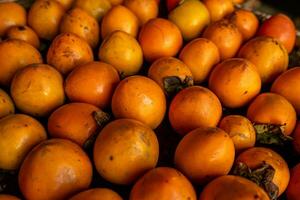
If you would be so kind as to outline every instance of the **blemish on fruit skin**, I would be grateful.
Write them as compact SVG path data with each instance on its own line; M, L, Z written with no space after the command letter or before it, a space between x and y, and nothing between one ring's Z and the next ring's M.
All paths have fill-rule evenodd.
M111 154L109 157L110 162L111 161L115 160L114 159L114 158Z

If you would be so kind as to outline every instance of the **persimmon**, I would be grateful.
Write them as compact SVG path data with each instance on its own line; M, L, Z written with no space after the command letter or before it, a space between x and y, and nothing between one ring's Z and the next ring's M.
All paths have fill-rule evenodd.
M270 17L269 19L265 20L258 30L258 35L263 36L268 36L273 37L277 39L283 44L289 54L292 51L295 44L296 38L296 28L294 23L288 16L281 13L280 13Z
M98 127L95 118L94 120L94 115L96 112L100 112L100 109L93 105L85 103L70 103L62 106L57 109L52 113L48 119L48 131L51 137L55 138L59 138L68 139L76 143L82 147L86 141L94 134L95 134Z
M54 0L60 3L64 8L65 10L69 10L72 6L74 2L74 0Z
M296 152L296 153L300 154L300 122L298 122L294 131L292 135L293 139L293 145L294 149Z
M63 79L60 73L56 69L49 65L43 64L32 64L22 69L16 73L12 82L11 87L11 95L15 103L17 108L23 112L35 116L45 116L49 115L52 111L64 103L65 98L63 84Z
M117 194L117 193L110 189L106 188L93 188L95 189L91 189L83 191L71 197L69 200L106 200L122 200L122 197Z
M36 146L26 157L21 166L18 177L20 190L26 199L41 200L49 199L62 200L67 198L74 194L79 192L88 188L92 179L92 165L86 153L77 145L69 140L59 139L51 139L43 142Z
M197 199L195 190L192 185L186 177L180 172L175 169L167 167L161 167L150 170L144 176L137 181L133 187L130 194L130 200L151 200L155 199L166 200L172 199L181 200L187 200L185 199L193 200Z
M175 152L174 161L177 168L181 171L191 180L196 183L201 185L205 184L215 178L224 175L228 174L233 164L235 155L235 150L233 141L227 133L221 129L213 127L206 127L197 128L185 135L178 145Z
M149 77L159 84L162 89L168 94L169 92L173 92L182 87L193 85L193 78L192 74L190 70L183 62L176 58L172 57L163 57L153 62L148 71L148 77ZM175 85L171 84L174 80L178 80L180 82L179 83Z
M259 23L258 19L255 14L251 11L243 9L238 9L228 16L226 17L228 18L230 22L234 23L237 27L242 35L244 41L248 40L253 37L256 33L258 29L259 25Z
M15 39L9 39L0 43L0 85L10 86L9 85L14 75L17 71L21 69L30 64L37 63L41 63L43 62L42 57L38 50L29 44L23 41Z
M222 112L222 107L220 102L216 95L208 89L201 86L192 86L182 90L175 96L171 102L169 110L169 120L174 130L179 134L184 135L196 128L203 126L216 126L221 118Z
M124 0L109 0L112 5L115 6L123 3Z
M170 20L177 25L181 32L184 39L188 41L193 39L199 36L202 31L210 22L210 17L208 9L206 7L201 1L197 0L185 0L169 13L168 18Z
M88 103L92 104L101 108L107 108L110 104L113 93L115 88L120 80L117 70L111 65L107 64L103 62L92 62L76 67L68 76L65 81L65 92L69 99L73 102L81 102Z
M47 55L47 63L55 68L64 75L65 75L72 71L76 67L83 64L90 62L94 59L92 50L88 43L84 39L72 33L62 33L55 38L52 42L48 50Z
M13 114L0 119L0 148L2 149L0 152L0 168L7 170L17 170L21 164L27 154L34 146L38 144L44 140L46 140L47 136L46 132L43 126L35 119L29 116L22 114Z
M188 43L181 51L179 57L179 59L183 61L189 68L191 71L193 75L194 82L198 84L204 82L215 65L220 62L220 56L218 48L213 42L207 39L203 38L197 38Z
M261 81L260 76L256 68L252 63L245 59L236 58L232 58L226 60L219 64L213 69L209 78L209 87L218 97L224 106L232 108L236 108L244 106L252 100L255 96L259 94L261 87Z
M142 122L150 127L154 129L161 123L164 117L166 110L166 99L163 91L158 84L149 78L138 75L134 75L136 76L131 76L124 79L120 82L115 91L112 98L112 112L116 118L130 118L135 119Z
M0 3L0 37L3 37L8 29L13 26L22 26L26 25L26 10L19 4L15 2L2 2L4 3Z
M297 118L296 116L296 112L292 105L283 97L277 94L273 93L262 93L255 98L250 105L247 112L247 116L252 122L257 123L267 124L278 125L284 126L283 134L290 135L294 129L296 122Z
M256 37L250 40L245 44L241 48L238 54L238 57L244 58L248 60L254 64L257 68L260 75L263 83L267 83L271 82L278 76L286 70L288 66L288 54L286 50L282 44L273 38L264 36L259 36L261 37Z
M22 40L30 44L36 48L38 49L40 45L40 43L39 39L37 35L30 27L26 26L12 26L12 27L8 29L6 33L6 37L10 39L17 39Z
M291 171L291 175L289 184L286 191L287 197L288 200L299 200L299 196L300 180L300 164L298 164L292 168Z
M139 20L139 24L140 26L144 24L149 20L157 17L158 15L159 10L159 6L157 2L157 0L124 0L124 5L128 8L136 15Z
M146 60L151 62L161 57L174 56L178 53L182 45L183 41L181 33L178 27L172 22L168 20L161 18L156 18L150 20L142 26L141 30L139 34L139 42L142 48L144 56Z
M300 86L299 88L300 82L300 67L296 67L288 70L276 78L272 85L271 89L271 93L272 92L276 93L286 98L294 107L298 115L300 114L300 96L298 95L300 92Z
M215 43L219 50L220 54L221 60L224 60L228 58L234 57L238 51L242 43L242 36L237 26L233 23L226 19L221 20L213 23L208 26L205 30L203 34L203 37L208 39Z
M28 13L28 25L36 32L39 37L44 39L51 40L58 34L59 30L59 25L63 16L65 12L64 7L58 2L54 0L37 0L39 1L34 1Z
M74 4L75 7L78 7L84 10L92 16L98 21L100 21L105 14L110 10L112 6L109 0L103 0L99 1L91 0L76 0Z
M143 53L141 47L138 42L134 37L127 33L123 31L115 31L108 35L102 43L99 49L98 56L101 61L108 63L112 65L117 69L121 76L127 76L137 74L141 68L143 63Z
M87 41L92 48L96 47L99 41L99 26L97 20L86 12L86 11L80 8L73 8L66 13L62 19L60 25L60 32L63 33L73 33L79 36Z
M0 88L0 119L10 114L13 114L15 111L15 107L13 102L11 98L5 91Z
M110 123L103 128L95 141L93 154L95 166L99 174L108 181L114 183L127 185L132 183L147 171L155 167L158 160L159 150L159 146L157 138L153 130L146 125L138 121L130 119L119 119Z
M235 146L235 151L240 151L254 146L256 141L256 133L254 128L252 124L246 117L239 115L228 115L221 120L219 124L219 128L223 129L226 133L228 133L231 138L232 139Z
M260 168L264 164L270 165L273 169L274 171L274 175L272 180L271 180L278 188L278 196L280 196L286 189L289 182L290 175L288 166L285 160L278 154L272 150L267 148L261 147L253 147L248 149L243 152L236 158L236 162L238 163L240 162L244 164L251 169L255 169Z
M227 15L233 12L234 10L234 5L232 0L203 0L203 2L207 8L210 14L211 21L214 22L220 20Z
M111 33L118 30L123 31L134 37L136 37L138 33L139 21L138 19L132 11L126 7L122 5L118 5L113 7L104 15L104 16L101 23L101 35L103 39Z
M21 200L21 199L15 196L6 194L0 194L0 200Z
M261 200L270 200L268 196L264 190L251 181L244 178L238 176L226 175L227 176L222 176L215 179L205 186L204 189L200 195L199 200L216 200L214 199L223 200L242 200L240 199L247 200L245 199L254 200L258 199Z

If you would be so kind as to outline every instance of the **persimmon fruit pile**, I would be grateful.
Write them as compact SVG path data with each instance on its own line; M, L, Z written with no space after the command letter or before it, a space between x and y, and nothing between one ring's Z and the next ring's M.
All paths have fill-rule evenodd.
M244 9L244 0L37 0L23 7L22 1L0 1L0 200L127 200L300 200L300 62L294 61L300 47L296 46L296 29L293 19L285 13L275 13L265 20L252 10Z

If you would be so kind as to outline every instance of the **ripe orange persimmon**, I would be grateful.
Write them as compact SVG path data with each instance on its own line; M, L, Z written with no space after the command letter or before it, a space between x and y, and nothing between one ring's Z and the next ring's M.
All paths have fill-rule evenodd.
M139 42L142 48L144 56L146 60L151 62L159 58L169 56L175 56L181 48L183 41L182 36L180 31L176 25L170 21L162 18L156 18L150 20L142 26L141 30L139 34Z
M26 26L12 26L12 27L8 29L6 33L6 37L10 39L17 39L22 40L30 44L36 48L38 49L40 45L40 43L39 39L37 35L30 27Z
M297 164L296 166L291 169L291 175L289 184L286 191L287 197L288 200L299 200L299 196L300 180L300 164Z
M115 91L112 98L112 112L116 118L130 118L135 119L144 123L153 129L155 129L162 121L164 117L166 110L166 99L163 91L158 84L149 78L138 75L134 75L136 76L131 76L124 79L120 82Z
M191 200L197 200L196 193L192 185L186 177L180 172L175 169L167 167L161 167L150 170L144 176L137 181L133 187L130 194L130 200L152 200L156 199L163 200L171 200L169 199L184 200L188 199Z
M14 104L11 98L5 91L0 88L0 120L3 117L8 116L6 115L12 114L16 111L15 110Z
M82 102L92 104L101 108L107 108L110 104L113 93L115 88L120 81L118 73L116 69L111 65L107 64L103 62L92 62L76 67L68 76L65 81L65 92L69 99L73 102Z
M99 1L91 0L76 0L74 4L75 7L78 7L84 10L89 14L95 18L99 23L100 21L106 13L110 10L112 6L109 0L103 0Z
M173 99L170 105L169 112L169 120L174 130L179 134L184 135L196 128L204 126L216 126L221 118L222 112L222 107L220 102L216 95L208 89L201 86L193 86L184 89L179 92Z
M0 200L21 200L21 199L15 196L10 195L6 194L0 194Z
M208 10L210 14L211 21L214 22L220 20L227 15L233 12L234 10L234 5L232 0L203 0L204 3Z
M95 189L91 189L83 191L71 197L69 200L122 200L122 199L117 193L110 189L106 188L93 188Z
M28 154L21 167L19 174L19 186L22 193L26 199L43 200L48 199L63 200L78 192L88 188L92 179L92 165L86 153L77 145L69 140L59 139L51 139L43 142L38 145Z
M174 160L176 167L186 175L189 179L198 184L203 185L217 177L228 174L233 164L235 155L235 150L233 141L227 133L221 129L212 127L206 127L197 128L185 135L176 148Z
M299 154L300 154L300 122L298 122L294 131L292 135L293 139L293 146L295 151Z

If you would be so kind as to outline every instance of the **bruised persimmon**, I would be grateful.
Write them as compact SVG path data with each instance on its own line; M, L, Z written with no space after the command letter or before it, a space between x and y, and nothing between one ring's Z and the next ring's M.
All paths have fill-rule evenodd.
M15 111L15 107L13 102L11 98L5 91L0 88L0 119L10 114L13 114Z
M82 147L88 139L93 135L96 134L97 128L98 128L96 120L94 119L94 115L96 112L100 112L100 109L93 105L85 103L70 103L62 106L57 109L52 113L48 119L48 131L51 137L55 138L59 138L68 139L76 143Z
M268 196L265 191L253 182L242 177L229 175L225 175L227 176L222 176L215 179L205 186L203 191L202 191L200 195L199 200L255 200L270 200Z
M250 40L245 44L241 48L238 54L238 57L244 58L248 60L254 64L258 70L261 77L263 83L267 83L272 82L275 78L286 70L288 66L288 54L285 48L280 42L273 38L264 36L259 36L261 37L256 37Z
M297 119L296 112L292 105L283 97L277 94L273 93L262 93L253 100L248 108L247 115L248 119L255 123L267 124L278 125L285 127L284 128L283 134L290 135L294 129Z
M272 85L271 89L271 93L272 92L276 93L286 98L294 107L299 116L300 112L300 67L294 67L285 72L276 78Z
M193 79L195 83L201 83L205 81L213 68L220 60L220 56L218 48L213 42L207 39L203 38L197 38L188 43L181 51L179 57L179 59L183 61L189 68L191 71L193 75Z
M1 2L0 5L0 37L3 37L8 29L13 26L22 26L26 25L26 10L19 4L15 2Z
M118 184L131 184L147 171L155 167L158 160L159 150L159 146L157 138L153 130L146 125L138 121L130 119L119 119L110 123L103 128L95 141L93 154L95 166L99 174L105 179L110 182Z
M163 57L153 62L148 71L148 77L149 77L159 84L162 89L167 93L176 91L178 89L192 85L193 85L193 79L192 74L190 70L183 62L176 58L172 57ZM175 86L170 83L174 81L174 79L180 81Z
M0 200L21 200L21 199L15 196L7 194L0 194Z
M77 7L68 11L64 16L61 21L60 26L60 32L63 33L73 33L79 36L87 41L92 48L96 47L99 41L99 26L97 20L82 9Z
M138 42L134 37L127 33L123 31L115 31L105 38L100 47L98 54L99 59L104 62L109 63L117 69L121 76L127 76L137 74L141 68L143 63L143 55L141 47Z
M233 12L234 10L234 5L232 0L203 0L203 2L207 8L210 14L211 21L214 22L220 20L227 15Z
M166 19L160 18L156 18L150 20L142 26L141 30L139 34L139 42L142 48L144 56L146 60L151 62L159 58L169 56L175 56L181 48L183 41L181 33L178 27L172 22Z
M246 165L248 167L253 170L258 168L263 167L263 164L266 164L270 166L274 171L274 175L272 180L271 180L278 188L278 194L276 195L280 196L286 189L289 182L290 176L289 169L287 164L285 160L278 154L274 151L268 148L260 147L253 147L246 150L239 155L236 160L237 163L242 163Z
M23 112L35 116L46 116L52 112L55 109L64 103L65 98L63 84L63 79L60 73L56 69L49 65L43 64L32 64L22 69L16 73L12 82L11 87L11 95L15 103L17 108Z
M86 153L77 145L69 140L59 139L51 139L43 142L36 146L26 157L21 166L18 177L20 190L26 199L39 200L43 200L47 199L52 200L62 200L66 199L72 195L88 188L92 179L92 165Z
M196 193L192 185L186 177L182 173L175 169L168 167L159 167L149 171L142 177L136 182L131 191L129 199L132 200L152 200L156 199L163 200L168 200L172 199L181 200L197 200Z
M10 84L13 77L16 72L21 69L30 64L38 63L42 63L42 57L38 50L26 42L20 40L14 39L8 39L0 43L0 85L4 85L7 86Z
M268 36L276 38L279 41L283 44L289 54L292 51L295 44L296 38L296 28L294 23L288 16L281 13L272 16L268 19L263 22L258 31L258 35L263 36Z
M103 108L107 108L110 104L113 93L115 88L120 80L117 70L111 65L107 64L103 62L92 62L76 67L68 76L65 81L65 92L69 99L73 102L82 102L92 104L103 109Z
M139 24L140 26L144 24L149 20L157 17L158 16L159 6L157 3L157 0L124 0L124 5L128 8L136 15L139 20Z
M101 35L103 39L104 39L113 32L119 30L119 31L123 31L134 37L136 37L138 33L139 21L138 19L132 11L126 7L122 5L118 5L113 7L112 7L104 16L101 23Z
M224 175L228 174L233 164L235 155L235 150L233 141L227 133L221 129L213 127L208 127L207 126L203 127L197 128L185 135L178 145L175 152L174 161L177 168L181 171L191 180L195 183L203 185L215 178Z
M92 188L94 189L89 189L81 192L71 197L69 200L122 200L122 197L114 191L110 189L106 188Z
M22 40L30 44L36 48L38 49L40 45L40 43L39 39L37 35L30 27L26 26L12 26L12 27L8 29L6 33L6 37L10 39L17 39Z
M78 7L84 10L92 16L98 21L100 21L105 14L110 10L112 6L109 0L102 0L98 1L92 0L75 0L75 2L74 6L77 7Z
M178 93L176 95L171 102L169 110L169 120L174 130L179 134L184 135L196 128L204 126L216 126L221 118L222 112L222 107L220 102L216 95L208 89L201 86L192 86L182 90Z
M226 133L228 133L231 138L232 139L235 146L235 150L238 151L249 148L254 146L256 141L256 133L254 128L252 124L246 117L239 115L228 115L221 120L219 124L219 128L223 129Z
M245 41L251 38L255 35L257 31L259 26L259 22L258 19L255 14L251 11L243 9L238 9L228 16L229 21L235 24L239 30L242 35L244 41Z
M261 80L258 72L256 68L252 63L245 59L237 58L232 58L226 60L219 64L213 69L209 78L209 87L218 97L223 105L224 106L232 108L236 108L244 106L250 102L255 96L259 94L261 87Z
M291 169L291 174L290 181L286 191L287 197L288 200L299 200L299 196L300 180L300 164L298 164Z
M300 122L298 122L294 131L292 135L293 139L293 145L294 149L297 154L300 154Z
M43 126L35 119L29 116L22 114L13 114L0 119L0 149L1 147L0 156L0 168L6 170L17 170L20 166L28 152L35 146L47 138L46 132Z
M58 2L54 0L36 0L32 5L28 13L28 25L36 32L39 37L44 39L51 40L58 34L59 29L59 25L63 16L65 12L64 7Z
M88 43L80 37L72 33L62 33L55 38L52 42L48 50L47 55L47 63L55 67L58 71L64 75L68 74L71 71L76 67L83 64L90 62L94 59L92 50Z
M221 20L213 23L208 26L205 30L203 34L203 37L208 39L215 43L219 50L220 54L221 60L224 60L228 58L234 57L238 51L242 43L242 36L238 28L235 24L231 22L227 19L223 19Z
M112 112L116 118L130 118L135 119L142 122L150 127L154 129L161 123L164 117L166 110L166 101L164 93L157 83L149 78L143 76L135 75L136 76L131 76L124 79L120 82L115 91L112 98Z

